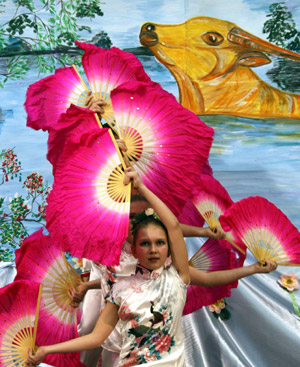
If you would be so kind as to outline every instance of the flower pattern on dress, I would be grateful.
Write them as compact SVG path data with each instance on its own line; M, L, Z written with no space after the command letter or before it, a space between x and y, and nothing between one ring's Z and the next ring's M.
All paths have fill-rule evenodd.
M127 321L135 319L135 316L130 309L127 303L125 302L120 306L119 311L119 318L124 321ZM138 321L137 319L136 321Z

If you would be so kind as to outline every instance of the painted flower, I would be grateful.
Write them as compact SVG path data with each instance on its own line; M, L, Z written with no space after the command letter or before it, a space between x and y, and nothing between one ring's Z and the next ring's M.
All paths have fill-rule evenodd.
M282 274L279 279L278 282L282 287L287 289L290 293L291 292L298 289L299 287L298 278L292 273L290 274Z
M165 335L161 337L156 343L155 349L160 353L167 351L168 351L171 346L172 338L170 335Z
M147 362L156 361L157 359L157 357L155 353L151 353L150 349L149 351L148 349L147 352L145 354L145 359Z
M217 312L215 313L220 314L223 308L224 310L225 306L225 302L223 298L219 300L218 301L211 305L209 305L209 310L212 312Z

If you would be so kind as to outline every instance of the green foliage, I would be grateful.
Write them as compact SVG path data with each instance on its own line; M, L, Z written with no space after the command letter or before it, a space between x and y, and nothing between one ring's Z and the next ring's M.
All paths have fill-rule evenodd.
M5 23L0 25L0 51L11 52L27 51L28 53L37 54L34 58L35 66L40 73L53 72L57 66L71 66L74 62L78 64L80 53L76 55L68 55L68 52L75 49L74 41L81 38L82 31L91 33L91 28L78 23L82 19L87 18L91 20L103 15L98 0L62 0L58 2L54 0L39 0L35 1L27 0L14 0L15 8L13 17ZM0 85L4 83L8 80L18 79L24 76L28 70L28 57L22 56L11 59L7 59L6 68L0 81ZM106 33L100 32L100 44L104 47L111 47L111 41ZM38 52L45 51L41 57ZM0 0L0 4L6 0Z
M50 189L44 181L43 177L33 171L24 181L22 187L25 190L23 195L15 194L13 198L0 197L0 241L1 245L0 252L0 261L11 261L14 257L14 250L22 245L23 241L29 234L26 223L33 222L44 226L45 220L45 212L46 200ZM12 149L7 149L0 152L0 158L2 174L0 185L7 184L13 179L17 179L21 184L22 180L21 163Z
M271 42L282 47L286 47L286 40L287 40L295 36L297 32L296 25L292 13L288 9L284 2L277 2L279 3L274 3L269 7L270 13L266 16L271 18L265 22L263 28L263 33L268 34L267 39Z
M267 39L271 42L279 46L296 52L300 52L300 33L297 29L292 13L288 9L284 2L277 2L279 3L274 3L269 7L270 13L266 15L269 19L264 23L263 32L267 34ZM299 93L300 91L300 63L286 58L274 58L274 67L267 72L268 77L281 89Z

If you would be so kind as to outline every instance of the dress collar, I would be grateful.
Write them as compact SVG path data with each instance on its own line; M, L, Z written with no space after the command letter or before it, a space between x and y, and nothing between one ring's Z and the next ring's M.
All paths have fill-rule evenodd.
M165 268L165 265L164 265L158 269L151 271L148 269L139 264L137 264L136 271L136 276L139 277L140 277L146 280L155 279L159 278Z

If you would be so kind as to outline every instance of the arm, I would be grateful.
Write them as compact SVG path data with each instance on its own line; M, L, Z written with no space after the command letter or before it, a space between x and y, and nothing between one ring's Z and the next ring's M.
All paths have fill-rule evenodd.
M131 168L127 168L125 172L126 172L126 176L123 184L128 184L130 179L132 179L134 186L139 192L142 195L147 199L151 206L159 216L161 220L167 228L170 242L170 250L173 263L176 269L183 281L187 284L189 283L189 278L188 257L185 243L181 229L178 221L175 216L164 203L143 184L140 177L136 171Z
M100 347L104 340L107 338L114 328L118 320L118 306L110 302L108 302L100 316L94 329L90 334L80 337L61 343L47 346L43 346L39 348L34 356L31 349L28 354L28 362L35 365L41 363L45 356L49 354L56 353L67 353L78 352L99 347Z
M220 271L216 271L208 273L202 271L192 267L188 268L190 269L191 285L196 285L200 286L209 287L227 284L248 276L259 273L269 273L277 268L277 263L272 260L265 260L265 264L266 265L262 266L258 263L253 264L248 266Z
M101 288L100 279L101 278L90 281L84 282L82 282L80 281L78 286L77 289L75 288L70 289L68 293L68 294L72 301L73 302L79 303L82 302L88 290L95 289L99 289Z
M181 223L180 222L180 226L182 230L184 237L207 237L213 239L224 239L225 237L225 233L222 229L221 227L216 227L214 231L212 230L208 227L200 227L192 226Z

